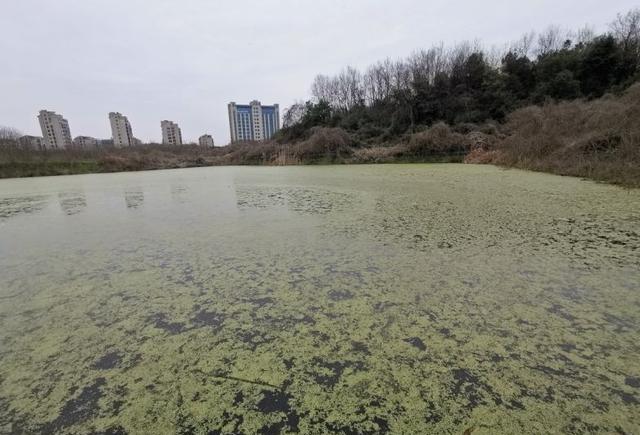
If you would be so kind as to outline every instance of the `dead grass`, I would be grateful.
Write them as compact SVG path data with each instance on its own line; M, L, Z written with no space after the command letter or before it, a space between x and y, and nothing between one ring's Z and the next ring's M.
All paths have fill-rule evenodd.
M483 159L490 163L552 173L590 178L596 180L633 187L640 187L640 83L629 88L622 97L608 96L592 101L577 101L529 107L517 111L510 115L504 129L508 136L488 149Z

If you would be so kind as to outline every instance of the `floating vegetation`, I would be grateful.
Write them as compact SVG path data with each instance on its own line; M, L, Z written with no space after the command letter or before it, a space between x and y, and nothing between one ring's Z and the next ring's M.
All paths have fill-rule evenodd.
M136 209L144 205L144 193L139 190L132 190L130 191L126 191L124 195L126 206L131 209Z
M87 206L86 198L82 192L76 191L70 192L63 192L58 194L58 198L60 206L64 213L68 215L73 215L82 212Z
M7 219L16 216L35 213L45 208L47 204L47 195L29 195L31 196L10 197L0 198L0 220Z
M213 168L126 174L0 181L0 413L0 433L134 434L139 433L318 433L384 434L389 433L639 433L640 424L640 193L570 178L469 165L386 165L376 166L281 168Z

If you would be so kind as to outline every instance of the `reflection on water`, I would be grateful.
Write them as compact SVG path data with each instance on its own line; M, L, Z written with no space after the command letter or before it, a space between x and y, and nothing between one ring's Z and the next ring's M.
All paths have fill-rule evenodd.
M67 215L74 215L80 213L83 209L87 207L86 199L84 193L80 191L73 191L69 192L62 192L58 194L58 200L61 208L63 212Z
M0 219L13 217L25 214L31 214L39 211L46 207L48 197L45 195L29 195L31 196L10 197L0 198Z
M130 191L125 191L125 201L127 208L131 208L134 209L138 208L142 206L144 202L144 192L141 190L132 190Z
M372 167L214 168L24 180L0 181L0 271L0 433L474 433L637 433L640 422L640 240L638 230L640 193L569 178L475 166L443 165L389 165ZM55 194L64 213L45 204Z
M171 196L173 200L177 202L184 203L187 201L188 189L188 187L184 185L173 185L172 183L171 188Z

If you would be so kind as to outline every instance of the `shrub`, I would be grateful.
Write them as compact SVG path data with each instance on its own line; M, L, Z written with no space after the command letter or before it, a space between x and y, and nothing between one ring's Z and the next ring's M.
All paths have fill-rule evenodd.
M310 160L325 159L333 161L337 158L350 155L352 151L351 147L356 144L348 133L340 128L336 128L316 127L311 130L311 136L306 140L297 144L296 149L296 157L302 160Z
M352 163L389 163L395 161L399 157L406 153L406 145L396 145L391 147L378 147L362 148L354 150L352 157Z
M450 127L444 123L441 122L434 125L428 130L423 132L412 134L409 138L407 146L407 152L413 155L425 157L430 155L453 154L464 153L468 147L466 143L464 135L452 131Z
M478 130L478 126L476 124L470 123L462 123L453 126L453 131L457 133L466 134L473 132Z

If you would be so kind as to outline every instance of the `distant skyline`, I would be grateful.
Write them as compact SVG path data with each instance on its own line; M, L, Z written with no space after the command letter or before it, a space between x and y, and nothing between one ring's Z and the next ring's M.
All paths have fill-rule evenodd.
M362 69L379 59L405 57L413 51L441 42L447 45L478 38L488 46L506 43L531 30L540 31L551 24L573 29L589 24L598 32L605 31L617 13L637 7L637 0L539 0L524 2L501 0L472 1L366 0L249 0L244 2L193 0L179 1L109 0L9 0L0 7L0 97L0 124L17 128L25 134L41 135L37 117L41 109L52 110L68 119L73 136L111 137L108 112L121 112L129 118L135 136L144 141L161 142L160 120L171 119L180 125L185 143L195 141L204 133L212 134L217 145L229 142L227 103L258 100L267 105L279 103L281 113L297 99L308 99L311 82L317 74L334 74L349 64Z

